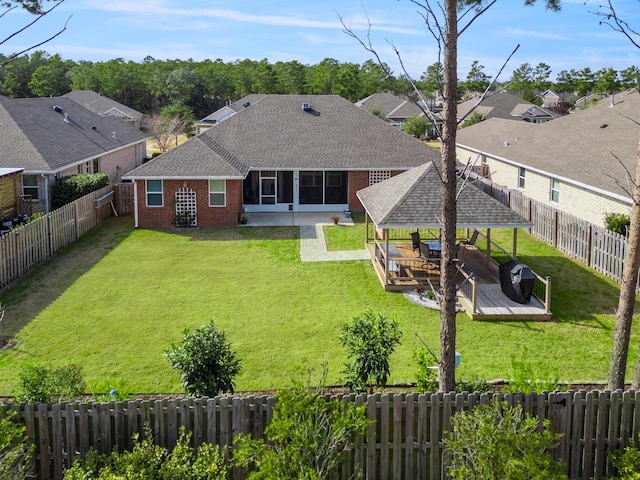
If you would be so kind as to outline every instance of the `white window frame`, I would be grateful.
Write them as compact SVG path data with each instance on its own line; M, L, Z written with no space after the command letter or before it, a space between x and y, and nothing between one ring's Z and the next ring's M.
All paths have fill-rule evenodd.
M32 201L39 201L39 181L37 175L22 175L22 195L29 195ZM35 180L35 184L27 184L24 182L28 179L32 179ZM35 197L32 193L30 192L35 192Z
M391 170L371 170L369 173L369 185L376 184L388 179L391 177Z
M550 201L554 203L559 203L560 187L560 183L559 179L555 178L551 178L550 185Z
M226 180L222 179L209 179L209 207L226 207ZM220 203L214 203L213 200L214 196L221 196L222 202Z
M152 208L159 208L164 206L163 184L163 180L145 180L146 204L147 207ZM160 190L151 190L149 187L150 182L159 182ZM150 204L149 199L152 198L156 198L158 195L160 198L160 205Z
M520 189L524 189L525 187L525 179L526 171L525 167L519 167L518 174L518 188Z

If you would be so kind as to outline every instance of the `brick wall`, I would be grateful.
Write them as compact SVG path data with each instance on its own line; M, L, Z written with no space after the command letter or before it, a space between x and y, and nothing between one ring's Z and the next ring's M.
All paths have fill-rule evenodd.
M348 202L350 211L355 212L363 212L364 208L357 197L355 192L369 186L369 171L349 171L349 183Z
M356 195L356 192L369 186L370 171L349 171L349 187L348 198L349 208L351 212L364 212L364 208ZM404 172L401 170L394 171L391 171L391 177Z
M146 181L137 181L138 220L138 227L143 228L172 228L176 211L175 202L175 194L177 190L187 187L195 192L196 196L197 226L202 227L234 226L238 225L239 216L242 210L242 180L226 180L226 207L209 207L209 185L207 180L163 180L163 207L146 207Z

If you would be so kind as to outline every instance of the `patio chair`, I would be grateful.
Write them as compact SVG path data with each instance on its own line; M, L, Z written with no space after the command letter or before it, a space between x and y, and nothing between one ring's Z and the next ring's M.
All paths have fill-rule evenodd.
M422 258L424 265L428 265L432 268L439 268L438 258L433 256L429 246L424 243L420 243L419 247L420 253L420 258Z
M468 245L470 246L474 246L477 240L479 233L479 231L475 229L470 239L469 240L461 241L460 244Z
M417 232L411 232L411 236L412 242L413 251L417 251L420 252L420 246L421 242L420 235L418 230L415 231Z

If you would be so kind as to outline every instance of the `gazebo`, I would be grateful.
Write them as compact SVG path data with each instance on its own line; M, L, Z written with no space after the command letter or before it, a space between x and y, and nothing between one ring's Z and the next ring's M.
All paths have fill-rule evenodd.
M366 245L379 278L385 290L404 290L419 287L435 288L439 281L440 265L437 251L440 238L442 183L436 163L429 162L420 166L358 191L357 195L366 211ZM457 269L459 274L458 295L461 304L473 319L483 316L500 317L504 314L512 317L529 318L534 313L551 319L549 307L550 279L537 276L533 297L528 305L517 304L502 293L498 271L500 265L516 258L518 228L532 228L530 222L477 187L471 179L459 178L458 183L457 208ZM513 243L509 252L491 240L491 229L513 229ZM483 311L482 301L490 302L495 308ZM420 243L431 245L430 249L420 247Z

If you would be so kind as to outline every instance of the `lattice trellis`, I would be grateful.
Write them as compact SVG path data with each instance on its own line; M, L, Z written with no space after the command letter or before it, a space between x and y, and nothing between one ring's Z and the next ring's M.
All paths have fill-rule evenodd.
M391 170L373 170L369 172L369 185L373 185L374 184L379 183L390 178L391 174Z
M197 211L196 192L188 187L184 187L176 191L176 224L179 226L197 226Z

